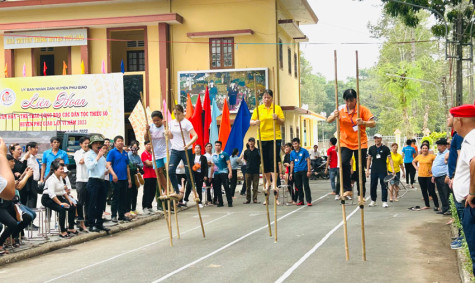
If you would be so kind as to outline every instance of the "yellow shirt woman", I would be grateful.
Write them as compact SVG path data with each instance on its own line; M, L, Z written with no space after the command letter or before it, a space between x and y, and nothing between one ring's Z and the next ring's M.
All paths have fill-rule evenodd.
M401 172L400 171L400 167L403 163L403 159L401 154L391 152L391 159L392 157L395 173ZM387 164L387 170L388 172L392 172L391 167L389 161L389 159L388 158L386 162Z
M433 162L436 157L436 156L432 154L428 154L424 156L423 154L420 154L416 156L416 157L413 161L413 163L418 163L419 168L418 172L418 176L421 177L432 177L432 173L431 170Z
M264 104L258 105L259 115L260 125L261 137L262 141L270 141L274 139L273 126L274 119L273 118L273 103L268 109ZM275 105L275 113L281 120L285 119L282 109L279 105ZM280 126L276 121L276 137L275 135L276 140L281 139L281 133ZM255 109L252 115L251 120L257 120L257 112Z

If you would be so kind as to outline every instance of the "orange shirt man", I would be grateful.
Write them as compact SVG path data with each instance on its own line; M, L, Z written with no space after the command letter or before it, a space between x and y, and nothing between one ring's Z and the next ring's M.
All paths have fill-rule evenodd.
M357 171L358 173L358 126L361 130L361 132L362 166L366 167L366 158L368 145L368 141L366 133L366 127L375 127L376 123L374 117L369 109L360 105L360 118L357 118L357 112L356 103L357 94L355 90L351 89L347 89L342 96L346 103L338 109L334 111L327 120L328 122L332 122L337 118L339 118L340 126L340 136L341 158L343 174L344 195L348 198L352 196L351 179L351 160L354 155ZM363 197L365 194L365 176L363 173ZM359 183L358 181L358 192L360 192ZM357 179L359 174L355 174Z

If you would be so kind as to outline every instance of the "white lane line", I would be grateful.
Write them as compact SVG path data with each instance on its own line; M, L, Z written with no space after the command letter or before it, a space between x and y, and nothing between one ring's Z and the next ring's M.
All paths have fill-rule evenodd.
M269 226L265 225L233 241L210 253L192 262L187 264L176 270L167 274L160 278L151 282L154 283L161 282L178 273L204 260L214 255L231 246L252 235L268 227ZM304 206L301 207L288 213L277 219L277 221L279 221L287 217L292 214L297 212L306 207ZM316 200L311 203L313 203L327 196L329 194L325 194ZM273 225L274 221L270 223Z
M291 275L302 263L306 260L321 246L329 239L329 237L343 225L343 221L341 221L338 225L334 227L331 231L326 234L324 238L323 238L310 250L301 258L290 268L279 278L274 282L276 283L281 283ZM356 207L346 218L348 221L359 209L359 207ZM368 201L369 197L365 199Z
M166 240L169 240L169 237L167 237L162 239L148 244L119 254L115 256L109 258L81 268L60 276L58 277L53 278L47 281L44 281L44 283L55 281L73 274L102 264L113 260L123 256L140 250L156 244ZM206 224L210 224L214 222L218 221L234 213L228 212L227 214L210 221L205 223ZM201 226L196 226L196 227L185 231L179 234L181 234L182 235L188 233L197 229L201 228Z

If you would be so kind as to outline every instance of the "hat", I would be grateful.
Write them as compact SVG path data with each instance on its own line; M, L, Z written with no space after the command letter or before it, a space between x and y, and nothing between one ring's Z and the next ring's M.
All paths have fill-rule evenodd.
M444 138L439 139L436 143L438 145L448 145L448 143L446 139Z
M92 135L90 138L90 140L89 147L92 148L92 144L96 142L104 143L104 139L101 135L95 134L97 135Z
M475 117L475 105L467 104L465 105L458 106L450 109L450 113L455 117Z
M373 138L382 138L382 135L378 133L374 135Z

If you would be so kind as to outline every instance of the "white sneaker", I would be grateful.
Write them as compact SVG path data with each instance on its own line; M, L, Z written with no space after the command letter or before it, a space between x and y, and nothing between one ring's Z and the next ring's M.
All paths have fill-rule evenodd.
M200 202L199 207L202 208L203 208L203 206Z
M382 207L384 208L388 208L388 203L387 202L383 202Z
M374 207L376 205L375 201L371 201L369 205L369 207Z
M336 195L335 198L335 200L340 200L340 196L338 195Z

